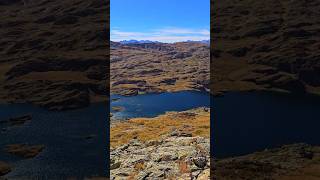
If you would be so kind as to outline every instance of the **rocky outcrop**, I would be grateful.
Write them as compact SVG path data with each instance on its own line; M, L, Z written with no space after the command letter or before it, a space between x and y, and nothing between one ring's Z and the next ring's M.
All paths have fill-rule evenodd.
M215 179L235 180L254 179L259 180L268 179L272 180L291 179L318 179L320 174L319 172L320 156L320 148L317 146L313 146L305 144L294 144L290 145L285 145L281 147L272 149L266 149L265 151L257 152L248 155L237 157L228 158L224 159L214 160L213 164L213 169L212 174Z
M259 90L277 90L302 94L306 93L319 94L320 81L319 60L320 55L318 50L320 35L319 30L318 13L320 9L320 3L315 1L301 0L289 0L279 1L275 0L257 1L248 1L227 0L223 1L217 1L212 3L212 40L215 44L212 47L212 62L211 77L213 80L212 87L213 91L217 94L224 91ZM246 79L234 77L231 81L228 76L231 74L241 72L249 77ZM251 72L260 70L262 66L273 70L267 73L263 72Z
M100 67L106 67L108 62L101 59L69 59L65 58L65 59L56 58L48 59L49 58L43 59L39 58L39 59L24 62L13 67L6 73L8 80L15 78L34 72L39 72L60 71L71 71L84 72L93 67L97 68Z
M111 124L110 137L110 157L111 179L182 179L192 179L205 180L210 179L210 140L209 136L210 132L210 109L206 108L198 108L180 112L168 112L153 118L135 118L125 121L115 122Z
M88 106L90 102L90 92L104 95L105 88L99 84L80 83L69 80L62 80L58 82L54 81L34 80L29 81L31 82L25 82L11 83L6 85L5 88L8 89L9 98L7 98L9 102L23 102L32 103L46 108L50 110L63 110L79 108ZM24 93L27 89L33 96L28 96Z
M137 140L133 140L128 143L116 148L112 149L110 154L111 158L111 179L125 179L130 177L134 179L167 179L171 178L178 179L210 179L209 171L210 163L209 158L210 146L210 142L208 138L198 137L170 136L172 137L167 137L160 140L150 141L142 143Z
M3 38L0 41L0 52L1 56L0 61L0 99L6 102L19 103L27 102L53 110L62 110L78 108L87 106L92 102L107 100L108 86L105 79L108 79L109 60L107 36L109 29L106 29L108 2L95 0L88 2L83 2L79 0L65 1L49 1L45 0L35 1L7 1L5 0L0 2L0 14L3 19L0 24L1 30L0 34Z

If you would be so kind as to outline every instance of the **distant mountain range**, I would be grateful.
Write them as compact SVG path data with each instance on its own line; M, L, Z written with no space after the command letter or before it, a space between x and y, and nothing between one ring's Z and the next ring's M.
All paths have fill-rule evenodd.
M196 41L188 40L184 42L193 42L206 44L210 44L210 40L206 40Z
M130 44L141 43L139 44L148 43L161 43L157 41L143 40L124 40L119 42L122 44Z
M154 43L162 43L158 41L144 40L125 40L118 42L121 44L136 44L140 43L138 44ZM188 40L183 42L193 42L206 44L210 44L210 40L206 40L196 41Z

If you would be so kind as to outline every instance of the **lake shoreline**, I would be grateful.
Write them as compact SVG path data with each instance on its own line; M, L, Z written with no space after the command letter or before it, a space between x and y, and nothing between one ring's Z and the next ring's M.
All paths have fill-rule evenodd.
M120 120L125 120L136 117L154 117L161 114L165 113L167 111L181 111L203 106L210 107L210 94L206 92L196 91L181 91L179 92L151 93L134 96L125 96L114 94L110 95L110 99L116 99L115 101L111 101L110 105L111 121Z
M170 175L170 177L189 179L191 176L197 178L209 179L210 157L210 109L202 107L185 111L173 112L168 112L153 118L134 118L127 121L118 123L111 127L110 137L111 149L110 147L111 171L112 178L145 177L156 178ZM198 158L206 160L201 165L197 164ZM162 171L165 166L167 172ZM184 170L180 169L184 166Z

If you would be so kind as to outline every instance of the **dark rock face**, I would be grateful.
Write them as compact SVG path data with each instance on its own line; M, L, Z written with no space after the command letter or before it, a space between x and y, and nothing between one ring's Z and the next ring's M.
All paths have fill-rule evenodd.
M255 179L259 180L266 179L311 179L316 178L319 173L316 168L320 162L317 159L319 155L319 147L306 144L293 144L291 145L285 145L281 147L262 151L243 156L224 159L219 160L215 160L214 165L213 177L218 179L222 178L228 180L234 179L236 176L238 180L244 179Z
M305 0L300 1L296 0L289 0L279 1L275 0L257 1L253 1L245 0L241 1L233 0L225 0L213 2L212 21L213 30L212 39L215 45L211 47L213 48L213 65L228 60L233 61L241 61L252 68L263 65L275 68L276 71L273 76L280 76L279 74L287 74L286 78L275 82L272 77L269 82L266 78L264 84L266 86L304 93L303 89L306 89L306 93L311 91L306 86L320 87L320 75L319 60L320 54L319 49L320 35L318 18L320 10L320 2ZM212 76L219 75L220 71L212 69ZM261 81L258 88L266 88L261 86ZM230 64L225 65L230 67Z
M7 75L8 79L16 78L23 75L34 72L38 72L59 71L76 71L83 72L87 71L90 67L97 69L102 67L106 67L106 65L107 61L101 61L101 59L37 59L39 60L34 60L25 62L21 64L15 65L12 69L8 71L6 75Z
M78 18L74 16L68 15L69 16L65 16L60 18L56 21L53 23L56 25L63 25L74 24L78 22Z
M246 47L243 47L235 49L227 51L234 56L239 57L241 57L245 56L249 49Z
M100 80L107 80L106 68L108 68L106 64L102 63L104 64L93 66L86 71L87 72L87 76L89 79Z
M96 1L84 2L79 0L63 1L48 1L44 0L36 1L27 1L25 6L23 0L0 0L0 16L3 18L0 24L1 30L0 35L5 38L0 39L0 65L1 69L0 78L0 98L8 102L27 102L54 110L70 109L88 106L93 101L105 101L109 84L105 84L108 75L109 63L108 44L107 39L110 29L106 29L108 6L107 1Z
M90 100L89 91L93 92L97 94L105 95L107 94L104 86L99 85L101 84L89 83L81 83L70 81L62 81L58 82L46 81L38 81L23 82L8 84L5 88L9 90L8 94L10 95L10 101L14 102L16 101L33 103L46 108L50 110L65 110L79 108L88 106L90 104ZM33 96L29 96L25 95L25 89L29 89Z

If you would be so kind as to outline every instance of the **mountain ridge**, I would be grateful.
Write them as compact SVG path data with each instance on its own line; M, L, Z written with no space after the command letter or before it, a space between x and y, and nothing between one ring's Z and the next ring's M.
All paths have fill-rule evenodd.
M125 40L119 41L119 43L124 44L128 44L143 43L162 43L158 41L144 40L138 40L132 39L130 40Z

